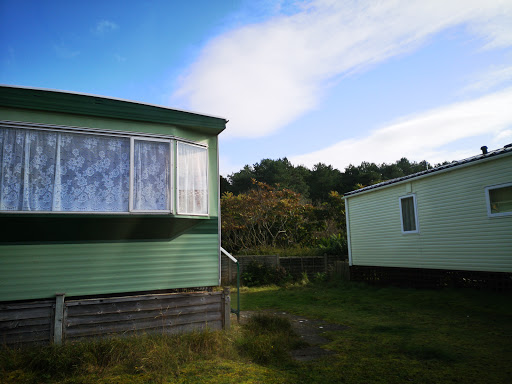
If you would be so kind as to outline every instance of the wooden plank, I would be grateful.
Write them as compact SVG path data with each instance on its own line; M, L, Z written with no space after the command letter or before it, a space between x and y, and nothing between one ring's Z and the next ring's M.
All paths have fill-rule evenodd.
M107 303L87 303L84 305L67 306L67 313L69 317L84 315L84 316L98 314L116 313L132 311L157 311L176 308L194 307L198 305L206 305L220 303L221 299L221 295L209 296L207 296L186 298L188 297L181 297L177 299L169 300L168 299L156 301L157 300L147 301L134 301Z
M65 304L69 307L82 305L99 304L103 304L125 302L141 302L153 300L162 300L166 298L176 300L181 298L188 299L196 297L205 297L221 295L223 293L219 291L220 292L208 292L178 293L156 294L144 295L128 296L105 298L94 299L72 300L68 300Z
M230 329L231 323L230 324L231 311L230 292L230 288L228 287L224 287L223 291L223 295L222 297L223 301L221 310L222 312L222 325L223 329Z
M6 329L12 329L17 328L28 327L38 325L45 325L50 326L50 318L48 317L46 318L40 318L30 319L18 320L6 321L0 322L0 331L2 331Z
M50 324L41 324L39 325L35 325L28 327L18 327L8 328L2 329L2 335L6 335L17 334L35 332L40 332L47 331L49 335L50 328Z
M0 304L0 312L2 312L12 310L16 311L25 309L44 308L50 307L54 305L54 301L35 301L37 302L19 303L8 303Z
M64 301L65 297L65 293L56 293L56 302L54 316L54 321L53 342L57 345L62 344L63 336L63 326L64 326L63 322L65 305Z
M50 342L49 331L38 331L36 332L30 332L15 334L3 334L0 338L0 342L10 345L14 344L23 343L46 342Z
M121 322L107 323L99 325L88 325L79 327L75 327L68 330L68 336L71 337L75 335L86 334L94 334L115 333L119 332L123 333L135 330L162 329L188 323L207 323L213 321L221 320L221 313L214 313L196 314L183 317L179 317L168 319L162 319L146 320L139 322L130 321L128 322Z
M66 321L66 327L72 327L87 324L96 324L120 321L126 321L146 319L152 319L181 316L190 314L220 311L221 307L220 303L216 303L212 304L192 307L166 309L165 311L148 311L126 312L104 313L99 314L95 313L91 315L73 316L68 315Z
M52 306L48 306L44 307L28 308L18 309L20 310L12 309L6 310L4 311L0 310L0 322L5 321L20 320L38 318L46 318L50 315L52 310Z
M207 323L200 323L182 324L171 328L161 329L157 329L135 330L121 334L117 333L112 333L97 335L85 335L73 337L73 341L87 340L93 338L104 338L126 336L134 336L144 334L169 334L167 335L186 333L196 331L200 332L207 329L212 330L222 330L222 323L219 319L219 321L215 321Z
M147 320L139 322L129 321L131 322L121 322L109 323L102 325L92 325L69 328L66 331L66 335L68 339L70 338L91 335L99 335L113 333L126 333L128 332L149 330L171 328L180 325L191 323L208 323L222 320L220 312L211 312L209 313L195 314L167 319L161 319Z

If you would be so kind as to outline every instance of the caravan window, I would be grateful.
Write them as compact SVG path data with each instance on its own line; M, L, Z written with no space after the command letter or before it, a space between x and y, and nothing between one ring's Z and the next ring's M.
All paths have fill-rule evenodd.
M505 216L512 215L512 183L498 185L485 188L486 196L488 216L492 217L499 216Z
M208 213L208 174L207 170L208 166L208 160L206 148L186 143L178 142L178 213L182 214L199 215L204 215Z
M411 195L403 196L399 198L400 203L401 225L402 233L419 233L418 221L416 200L416 196L413 194Z
M24 128L0 126L0 211L21 212L130 213L173 213L174 186L173 179L173 146L178 140L179 156L177 173L179 177L179 214L208 215L208 203L207 147L181 142L177 139L125 135L96 130L89 132L85 129L76 129Z

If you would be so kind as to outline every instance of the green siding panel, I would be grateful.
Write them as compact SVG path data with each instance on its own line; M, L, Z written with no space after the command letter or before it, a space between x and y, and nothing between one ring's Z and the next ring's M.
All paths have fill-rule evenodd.
M512 155L506 155L486 161L417 179L410 179L408 183L393 185L388 187L348 197L352 265L467 270L501 272L512 272L512 216L488 218L485 197L485 187L500 184L512 182ZM420 232L416 234L401 234L399 197L407 194L406 189L407 184L411 186L412 192L416 194Z
M130 292L206 286L216 286L219 282L219 254L218 221L216 217L208 220L198 220L198 224L186 232L171 240L163 241L138 241L107 243L9 245L0 245L0 301L35 299L54 297L56 292L64 292L68 296L76 296Z
M0 233L0 301L39 299L54 297L56 292L64 292L68 296L79 296L209 286L219 285L219 249L218 134L225 128L226 120L192 113L136 103L91 96L8 87L0 87L0 120L15 121L40 124L94 128L105 130L156 134L191 140L208 146L209 166L209 217L162 215L100 215L22 214L0 213L0 226L9 229Z

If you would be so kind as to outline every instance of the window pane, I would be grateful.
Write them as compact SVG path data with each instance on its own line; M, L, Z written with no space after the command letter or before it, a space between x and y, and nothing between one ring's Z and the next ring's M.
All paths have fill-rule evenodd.
M416 231L416 224L414 206L414 197L401 198L402 223L404 232L412 231Z
M497 213L512 212L512 186L508 186L506 187L498 188L489 190L489 196L491 208L491 213Z
M208 214L208 184L207 167L208 161L206 148L179 142L178 147L178 212L192 214Z
M2 161L0 175L1 190L0 195L0 210L32 211L106 212L119 212L128 211L129 183L129 158L130 144L129 139L106 136L42 131L34 130L1 128L0 148Z
M134 210L170 210L170 146L169 142L159 142L135 140L134 145Z
M130 142L129 138L119 138L106 136L64 133L58 135L58 144L56 178L56 198L53 211L88 212L119 212L128 211L129 192Z
M5 128L1 128L0 133L1 167L0 172L1 176L0 181L1 188L0 197L0 209L18 211L52 211L54 197L55 159L57 148L57 134L48 132Z

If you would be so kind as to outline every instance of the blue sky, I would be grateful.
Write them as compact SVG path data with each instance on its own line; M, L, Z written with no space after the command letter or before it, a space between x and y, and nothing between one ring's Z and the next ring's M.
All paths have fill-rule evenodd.
M412 160L426 160L432 163L454 160L477 154L482 144L494 149L512 142L512 0L434 0L352 1L336 0L298 1L248 1L244 0L208 1L42 1L0 0L0 83L87 93L160 105L223 117L230 121L221 136L221 173L227 175L264 158L288 158L294 163L309 166L322 162L342 170L349 164L393 162L404 156Z

